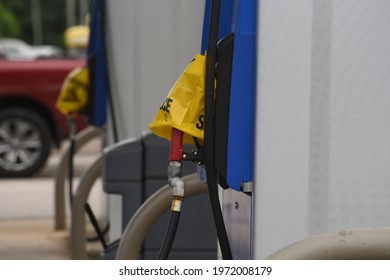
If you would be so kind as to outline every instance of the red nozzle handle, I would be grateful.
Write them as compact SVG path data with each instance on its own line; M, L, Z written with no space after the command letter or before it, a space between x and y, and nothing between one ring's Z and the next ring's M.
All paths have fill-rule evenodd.
M182 160L182 156L183 136L183 132L175 128L172 128L171 136L170 153L170 161L180 161Z

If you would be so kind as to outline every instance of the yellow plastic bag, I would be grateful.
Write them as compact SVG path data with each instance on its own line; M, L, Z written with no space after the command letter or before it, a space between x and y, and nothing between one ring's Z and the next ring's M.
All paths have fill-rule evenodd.
M89 73L88 68L84 67L77 67L72 71L68 74L64 81L62 86L61 91L55 105L58 110L63 114L67 115L77 113L81 111L84 108L88 101L89 87Z
M187 144L194 144L194 137L202 141L204 138L204 89L205 83L204 78L205 74L206 60L204 55L197 54L190 64L186 68L174 85L158 111L154 119L149 125L152 132L158 136L170 140L172 127L184 132L184 137L183 142Z

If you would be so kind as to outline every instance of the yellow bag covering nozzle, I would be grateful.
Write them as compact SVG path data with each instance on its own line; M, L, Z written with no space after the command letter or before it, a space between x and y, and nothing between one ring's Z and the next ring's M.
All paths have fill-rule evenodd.
M67 75L62 85L61 91L57 99L55 106L61 113L65 115L78 113L85 107L88 101L89 87L89 73L88 68L84 67L77 67Z
M171 129L175 128L184 132L183 142L187 144L194 144L194 137L202 141L204 138L204 97L205 93L204 89L205 85L204 76L205 78L206 57L198 53L191 62L185 69L172 88L161 106L158 110L154 120L148 125L151 131L158 136L170 140L171 138Z

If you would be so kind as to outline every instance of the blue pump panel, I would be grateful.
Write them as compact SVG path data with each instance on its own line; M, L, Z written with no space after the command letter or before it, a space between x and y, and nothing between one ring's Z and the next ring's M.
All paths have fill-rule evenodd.
M102 127L106 122L106 109L106 95L109 90L109 86L107 78L106 53L104 44L105 44L103 33L104 26L103 22L104 12L104 2L101 0L93 0L91 3L92 11L90 27L90 35L87 53L88 61L88 67L90 71L91 86L90 87L91 99L86 108L86 112L90 123L95 126Z
M218 41L233 31L232 26L235 24L232 22L233 10L233 4L236 0L221 0L220 11L218 31ZM205 0L205 8L203 26L202 38L201 47L201 53L204 54L207 49L208 41L208 34L210 15L211 4L211 0Z
M253 182L253 162L254 154L253 150L254 140L254 107L255 85L255 47L256 13L256 0L221 0L220 14L219 18L217 82L216 109L215 154L217 172L220 176L219 181L223 187L229 187L240 192L242 182ZM210 8L211 0L206 0L205 13L201 51L205 51L207 46Z
M255 47L256 13L256 0L238 0L233 3L232 27L234 28L234 43L231 79L230 100L230 105L228 131L227 161L226 178L227 184L233 189L240 191L241 182L249 181L253 181L253 169L254 153L253 149L254 143L254 126L255 82Z

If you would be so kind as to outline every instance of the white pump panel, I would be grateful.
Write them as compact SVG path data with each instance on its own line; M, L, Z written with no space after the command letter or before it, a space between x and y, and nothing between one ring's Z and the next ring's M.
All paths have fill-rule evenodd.
M372 1L366 0L299 0L295 1L281 0L263 0L259 2L258 19L258 51L256 121L256 143L253 244L253 257L257 259L264 258L287 245L315 234L352 228L389 226L390 222L390 35L390 2L385 0Z

